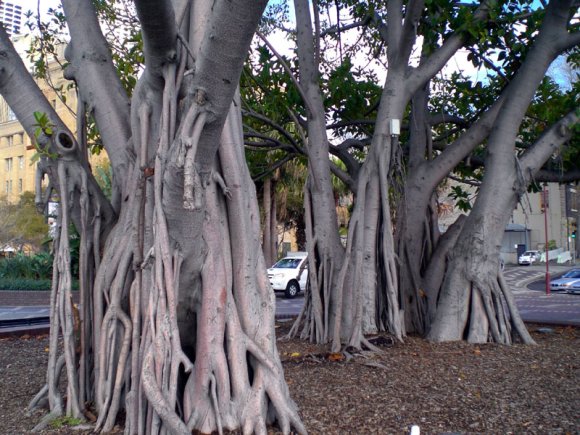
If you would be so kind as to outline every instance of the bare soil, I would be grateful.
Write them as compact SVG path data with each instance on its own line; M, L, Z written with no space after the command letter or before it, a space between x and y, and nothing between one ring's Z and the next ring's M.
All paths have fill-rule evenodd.
M580 434L580 329L569 327L551 327L547 333L541 325L528 325L538 345L530 346L471 345L463 343L433 344L416 337L408 337L404 343L395 343L387 336L380 336L376 342L383 353L354 352L331 354L326 346L318 346L296 340L279 340L279 348L291 394L299 406L306 428L313 434L407 434L411 424L419 425L423 434L473 434ZM27 434L42 417L42 410L26 415L27 403L44 383L48 341L46 336L26 336L19 339L0 339L0 434ZM85 425L83 430L66 427L42 432L48 434L92 433ZM288 331L289 323L279 323L277 328L280 338ZM121 426L113 433L122 433Z

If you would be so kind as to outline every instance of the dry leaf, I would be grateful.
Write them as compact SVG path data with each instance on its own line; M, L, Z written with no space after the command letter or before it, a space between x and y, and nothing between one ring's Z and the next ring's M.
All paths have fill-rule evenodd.
M333 361L337 362L345 360L345 355L341 353L330 353L326 356L329 361Z
M290 356L293 357L299 357L301 354L298 352L293 352L295 353L291 353Z

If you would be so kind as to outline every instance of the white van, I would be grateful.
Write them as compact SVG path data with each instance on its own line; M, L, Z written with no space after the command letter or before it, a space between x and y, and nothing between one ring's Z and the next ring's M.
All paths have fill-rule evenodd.
M266 271L272 288L276 291L284 291L286 298L293 298L301 291L305 290L307 284L308 274L307 252L289 252L286 257L281 259Z
M518 264L521 265L530 265L537 261L539 261L541 257L541 252L536 250L531 250L533 251L525 251L518 259Z

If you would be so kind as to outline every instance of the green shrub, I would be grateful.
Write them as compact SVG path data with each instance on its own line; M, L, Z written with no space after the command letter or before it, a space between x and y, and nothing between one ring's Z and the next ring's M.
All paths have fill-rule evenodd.
M0 278L0 290L51 290L51 280L43 279L39 280L35 279L23 278Z
M36 279L52 279L52 270L53 256L48 253L39 253L31 256L27 256L23 254L18 254L11 258L0 259L0 279L15 279L19 278Z
M0 291L3 290L42 291L51 291L51 279L41 279L19 278L0 278ZM79 286L77 281L73 279L72 290L78 290Z

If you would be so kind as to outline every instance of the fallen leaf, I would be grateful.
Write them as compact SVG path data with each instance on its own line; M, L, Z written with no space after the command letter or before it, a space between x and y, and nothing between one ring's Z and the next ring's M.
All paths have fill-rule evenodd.
M291 353L290 356L293 357L299 357L301 354L298 352L293 352L295 353Z
M330 353L326 356L329 361L333 361L337 362L338 361L342 361L346 358L344 354L340 353Z

